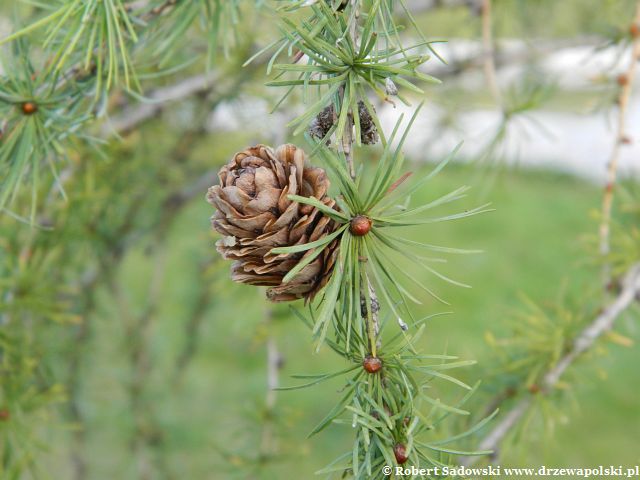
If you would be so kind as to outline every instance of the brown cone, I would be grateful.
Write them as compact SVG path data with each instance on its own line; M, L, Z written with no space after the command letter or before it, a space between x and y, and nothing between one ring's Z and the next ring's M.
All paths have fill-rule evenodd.
M221 168L219 172L220 185L209 187L206 200L218 209L212 218L212 227L224 236L216 242L217 249L225 258L235 260L232 266L232 280L242 283L272 287L267 290L267 297L273 301L289 301L303 298L310 301L329 280L337 255L338 239L334 240L316 259L306 266L290 282L282 283L283 278L300 260L313 253L314 249L303 252L290 254L271 254L270 250L276 247L299 245L314 241L332 233L339 225L313 206L293 202L286 197L291 194L318 199L330 208L334 207L335 201L326 195L330 182L323 169L306 165L304 151L288 143L275 149L262 145L249 148L235 155L231 162Z

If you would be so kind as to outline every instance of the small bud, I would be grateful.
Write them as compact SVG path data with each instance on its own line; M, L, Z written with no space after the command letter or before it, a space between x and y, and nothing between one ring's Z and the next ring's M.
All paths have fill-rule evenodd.
M380 358L371 356L372 355L367 355L363 361L363 367L367 372L372 374L377 372L381 370L382 366L382 361Z
M623 74L618 75L617 80L616 80L619 86L622 86L620 87L627 85L628 81L628 79L627 75L623 73Z
M4 408L3 408L1 409L0 410L0 422L4 422L9 420L10 418L10 413L8 409Z
M350 230L353 235L358 236L363 236L367 234L370 230L372 226L372 220L366 216L362 215L358 215L352 219L350 223Z
M620 143L624 145L629 145L633 143L632 138L626 135L624 135L620 137Z
M398 464L405 464L408 459L408 458L405 445L401 444L402 443L397 443L393 448L394 455Z
M629 33L632 38L638 38L640 35L640 25L637 23L632 23L629 29Z
M22 110L25 115L31 115L37 112L38 111L38 107L36 103L32 102L26 102L22 104Z
M528 389L531 394L538 394L541 390L541 388L536 384L531 384Z

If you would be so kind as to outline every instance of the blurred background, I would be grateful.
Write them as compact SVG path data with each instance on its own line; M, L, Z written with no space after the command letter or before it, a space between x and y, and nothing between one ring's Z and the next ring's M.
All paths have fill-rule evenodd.
M306 143L302 136L293 137L286 124L305 108L295 93L271 113L283 91L265 87L267 54L243 68L244 61L279 35L270 8L241 4L240 14L227 21L231 29L209 69L197 27L181 39L190 49L175 52L171 62L182 65L193 50L198 60L175 72L143 82L148 103L118 90L108 100L106 116L93 133L106 141L97 150L78 143L59 168L67 200L55 193L53 178L41 177L37 228L4 211L0 217L0 346L3 365L0 395L0 444L5 478L142 479L310 478L350 446L353 437L347 424L332 427L309 439L307 435L339 400L340 380L301 390L274 392L268 386L293 386L292 374L333 372L345 366L327 347L315 355L309 329L284 305L267 304L262 289L231 283L228 264L216 253L209 218L214 212L204 199L207 187L217 182L215 172L238 151L255 144ZM483 28L483 1L407 1L419 25L447 64L433 57L423 71L442 80L442 85L427 86L424 97L410 95L412 106L376 103L383 126L389 132L399 115L426 101L404 149L413 172L428 171L462 140L458 158L410 201L422 204L465 184L473 187L464 208L491 201L493 212L469 219L406 230L408 238L460 248L479 249L484 253L451 257L442 272L473 286L470 290L447 284L417 268L409 274L421 278L452 305L425 298L415 317L444 313L430 319L420 346L427 352L452 354L479 362L458 372L459 378L471 384L484 381L472 402L479 414L497 397L505 410L521 396L533 396L536 406L502 446L500 464L520 466L640 465L639 328L637 305L620 317L615 329L566 375L556 396L536 396L536 377L603 305L596 240L607 169L617 138L619 99L629 70L635 0L493 0L490 37ZM626 138L620 152L612 238L612 261L618 274L640 257L640 100L637 77L626 109ZM35 8L1 1L0 31L2 38ZM380 147L361 147L355 155L374 164ZM29 192L15 204L28 205ZM522 329L536 337L524 342Z

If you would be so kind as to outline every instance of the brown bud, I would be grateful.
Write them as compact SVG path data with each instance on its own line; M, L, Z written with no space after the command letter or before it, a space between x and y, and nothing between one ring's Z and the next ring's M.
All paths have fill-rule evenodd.
M624 135L620 137L620 143L624 145L629 145L633 143L632 138L626 135Z
M382 361L380 358L369 355L364 358L363 363L363 367L367 372L372 374L377 372L381 370L382 366Z
M366 216L362 215L358 215L352 219L350 223L350 230L353 235L358 236L363 236L367 234L370 230L372 226L372 220Z
M4 408L0 409L0 421L8 421L10 418L10 413L8 409Z
M363 101L358 101L358 113L360 122L361 136L361 142L366 145L376 144L379 140L378 131L373 118L367 107Z
M640 35L640 25L637 23L632 23L630 27L629 28L629 33L632 38L638 38Z
M531 384L528 389L531 394L535 394L539 393L541 389L540 388L537 384Z
M627 85L628 81L628 76L625 74L623 73L619 75L618 76L616 80L619 86L622 86L620 87Z
M311 123L309 127L309 134L313 137L322 140L328 133L334 125L335 113L333 105L329 105L322 110ZM328 139L326 144L330 144L330 140Z
M36 103L32 102L26 102L22 104L22 110L25 115L30 115L34 114L38 111L38 107Z
M408 458L405 445L401 444L402 443L397 443L393 448L393 450L396 460L398 464L405 464L408 459Z

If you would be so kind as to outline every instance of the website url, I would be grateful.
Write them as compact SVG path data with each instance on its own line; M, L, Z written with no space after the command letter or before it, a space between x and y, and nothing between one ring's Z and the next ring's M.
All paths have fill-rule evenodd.
M442 467L420 468L413 466L399 466L395 467L387 466L383 467L382 472L386 477L391 475L421 477L446 476L466 478L509 477L521 478L540 477L566 477L581 478L604 477L631 478L640 478L640 465L630 467L618 466L600 466L589 468L578 467L574 468L565 467L561 468L543 466L536 468L510 468L497 465L478 468L446 466Z

